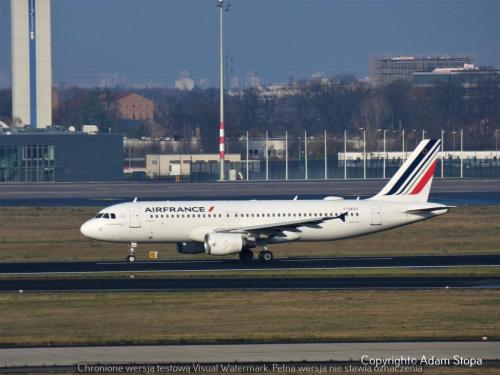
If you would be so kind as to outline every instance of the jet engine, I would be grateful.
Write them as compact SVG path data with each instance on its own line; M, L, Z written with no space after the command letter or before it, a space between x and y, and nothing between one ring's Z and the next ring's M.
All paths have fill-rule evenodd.
M210 233L205 236L204 244L205 252L210 255L228 255L238 253L242 250L245 245L245 240L240 234L220 233Z
M177 252L183 254L196 254L203 253L205 250L204 243L200 242L179 242L176 244L177 248Z

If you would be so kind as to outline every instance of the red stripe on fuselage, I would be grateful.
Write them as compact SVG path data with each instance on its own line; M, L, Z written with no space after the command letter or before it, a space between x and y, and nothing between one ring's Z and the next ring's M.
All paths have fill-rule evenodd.
M430 179L434 174L437 161L438 160L435 160L421 179L415 187L411 192L410 194L413 195L419 194L425 186L426 186Z

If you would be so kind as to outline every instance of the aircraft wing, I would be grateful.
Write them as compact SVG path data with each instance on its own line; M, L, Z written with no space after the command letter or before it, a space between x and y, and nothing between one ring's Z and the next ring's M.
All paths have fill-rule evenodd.
M345 222L345 218L348 213L346 212L336 216L327 216L311 218L306 218L298 220L289 221L285 222L273 223L260 225L248 226L243 226L231 228L222 228L214 231L217 232L233 233L252 232L267 232L271 230L274 231L282 231L294 229L301 226L313 225L317 225L329 220L339 219Z

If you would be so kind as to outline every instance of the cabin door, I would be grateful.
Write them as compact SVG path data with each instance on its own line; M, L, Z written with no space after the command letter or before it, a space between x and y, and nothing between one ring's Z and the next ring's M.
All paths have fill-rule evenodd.
M134 204L130 206L129 219L129 227L132 228L139 228L141 227L140 214L140 208L136 205Z
M371 208L371 225L381 225L381 215L380 206L372 205Z

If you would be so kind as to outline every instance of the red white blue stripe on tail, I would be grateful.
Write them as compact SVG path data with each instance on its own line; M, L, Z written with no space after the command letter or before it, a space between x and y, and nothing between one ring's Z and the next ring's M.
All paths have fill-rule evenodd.
M375 196L371 199L377 199L404 201L427 201L436 165L436 161L441 145L441 140L430 139L428 140L423 140L396 173L385 187Z

